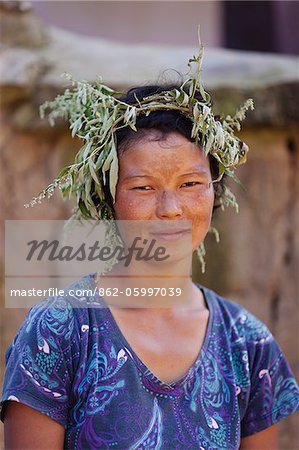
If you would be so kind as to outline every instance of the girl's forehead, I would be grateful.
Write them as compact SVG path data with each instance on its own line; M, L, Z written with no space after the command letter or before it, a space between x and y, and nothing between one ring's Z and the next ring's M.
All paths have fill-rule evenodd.
M137 131L136 139L132 140L128 146L120 154L120 156L129 152L137 152L141 154L150 152L160 154L161 158L165 154L172 152L180 152L186 150L191 150L196 153L203 153L201 147L194 142L192 142L178 132L172 132L160 134L158 130L149 130L146 134L142 133L143 134L139 137ZM167 149L169 152L164 151Z
M209 160L200 147L194 143L177 133L172 133L162 140L158 140L146 139L136 142L120 155L120 166L121 172L125 172L130 176L136 176L140 170L154 176L156 172L170 171L177 172L196 172L209 171Z

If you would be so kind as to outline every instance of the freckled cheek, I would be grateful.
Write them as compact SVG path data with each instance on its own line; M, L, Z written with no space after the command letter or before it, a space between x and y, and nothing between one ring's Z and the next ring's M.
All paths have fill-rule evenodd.
M205 196L199 195L201 196L195 195L188 203L187 213L188 219L192 220L192 245L194 251L203 240L210 226L213 207L214 201L214 196L213 192Z
M188 214L189 218L192 220L193 229L195 234L202 234L202 233L209 228L211 220L212 212L212 205L201 205L200 207L194 208L190 214Z
M185 205L187 210L189 211L190 215L194 217L194 220L202 221L209 220L211 216L214 202L214 195L213 191L206 191L205 195L201 195L195 194L186 199L185 200Z
M143 199L134 197L128 196L123 197L121 196L117 196L117 200L114 206L115 214L117 220L147 220L149 215L152 211L152 202L146 201Z

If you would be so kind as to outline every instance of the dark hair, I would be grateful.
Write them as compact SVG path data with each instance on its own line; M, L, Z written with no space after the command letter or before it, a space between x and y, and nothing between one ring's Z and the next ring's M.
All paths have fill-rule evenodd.
M150 113L149 115L141 114L137 117L136 124L137 132L128 127L122 128L116 131L117 149L119 154L134 143L142 141L151 130L159 132L157 140L163 140L170 132L178 132L191 142L195 142L195 139L191 137L192 125L192 121L187 117L176 110L158 110ZM166 91L181 88L176 84L169 84L165 85L151 85L131 88L120 100L128 104L137 104L146 97ZM214 209L220 206L218 202L219 198L223 192L224 186L224 180L222 177L221 181L213 183L215 195ZM210 168L213 181L218 178L219 172L218 162L213 156L209 154Z

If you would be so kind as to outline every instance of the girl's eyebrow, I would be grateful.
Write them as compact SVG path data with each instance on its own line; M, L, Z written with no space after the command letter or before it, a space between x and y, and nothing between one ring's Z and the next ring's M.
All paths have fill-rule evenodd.
M130 175L124 178L124 181L133 179L138 178L149 178L154 179L155 177L150 175L146 175L132 174L134 175Z
M203 169L201 170L195 171L182 174L183 175L179 175L179 177L188 176L201 175L205 175L209 174L208 170Z
M179 178L187 176L204 175L209 175L208 170L203 169L201 170L190 172L184 173L178 176ZM133 174L124 178L124 180L129 180L137 178L146 178L155 179L156 177L151 175L143 174Z

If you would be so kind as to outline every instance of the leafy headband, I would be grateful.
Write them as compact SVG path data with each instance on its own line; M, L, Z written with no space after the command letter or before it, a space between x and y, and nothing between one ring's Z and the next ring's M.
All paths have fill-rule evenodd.
M120 98L123 93L117 92L98 81L94 85L84 81L74 81L68 74L68 78L72 81L73 89L68 89L52 101L45 102L40 108L41 118L45 116L47 110L51 110L47 116L52 127L59 116L70 122L72 137L77 136L83 140L83 144L75 157L74 163L62 169L57 178L35 197L25 207L32 206L53 195L55 188L59 188L63 198L75 198L77 203L72 217L92 219L113 219L113 211L107 200L107 187L114 201L118 174L117 145L115 131L127 126L137 132L136 123L137 117L142 114L147 115L156 110L177 110L192 121L192 138L202 146L206 155L210 154L217 160L219 171L218 182L225 174L235 179L234 168L246 161L248 147L234 135L234 129L240 130L240 123L245 117L245 113L249 108L253 109L253 101L249 98L233 117L228 116L221 120L216 118L212 112L210 95L206 92L200 77L203 50L202 46L197 57L191 58L188 63L190 70L187 78L179 88L149 96L132 104L124 103ZM222 207L230 205L238 207L235 197L226 185L218 198ZM194 74L190 75L193 64L196 68Z

